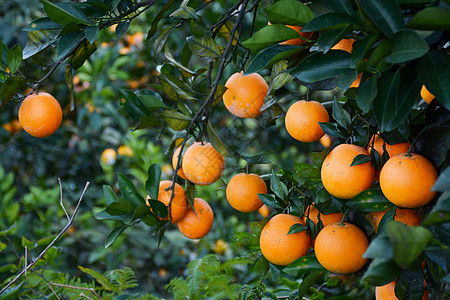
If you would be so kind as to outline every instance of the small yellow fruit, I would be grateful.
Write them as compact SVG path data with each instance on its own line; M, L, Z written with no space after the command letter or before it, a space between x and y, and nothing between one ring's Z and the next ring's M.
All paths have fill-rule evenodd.
M100 158L101 162L107 165L114 165L116 161L117 154L115 150L110 148L108 148L103 151Z
M118 149L118 154L122 156L134 157L134 152L129 146L125 145L121 145Z
M228 244L224 241L221 239L220 239L216 241L213 251L217 254L222 255L225 253L228 247Z

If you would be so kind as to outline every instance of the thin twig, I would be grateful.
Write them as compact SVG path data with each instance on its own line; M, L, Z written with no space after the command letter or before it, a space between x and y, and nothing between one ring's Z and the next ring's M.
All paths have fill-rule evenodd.
M59 177L58 180L60 188L60 204L68 220L70 220L69 214L67 212L63 204L63 195L61 179Z
M63 284L54 283L50 283L51 285L61 287L73 289L80 290L89 291L93 293L96 297L100 298L100 296L96 293L95 289L91 288L88 288L75 286Z
M30 271L42 278L47 284L47 285L52 292L58 300L62 299L60 298L52 287L52 283L51 283L41 274L40 274L32 269Z
M16 277L9 282L0 292L0 295L4 292L25 273L37 263L46 253L58 240L72 224L80 206L82 200L88 187L90 184L90 182L87 182L85 186L78 202L76 206L73 214L68 223L52 241L36 258L36 259L20 272L16 275Z

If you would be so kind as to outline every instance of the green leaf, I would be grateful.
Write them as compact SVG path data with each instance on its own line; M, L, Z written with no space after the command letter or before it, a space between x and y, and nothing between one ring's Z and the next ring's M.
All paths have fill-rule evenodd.
M163 120L167 123L169 127L173 129L173 130L180 131L187 128L189 126L191 119L183 114L179 112L171 110L165 110L160 115Z
M115 31L117 39L120 39L123 35L128 29L131 23L130 19L119 23L118 24Z
M324 54L328 52L335 44L347 35L352 31L352 25L348 23L343 29L324 32L319 37L317 42L319 46L322 50Z
M396 206L393 206L383 215L378 225L377 231L378 233L385 232L385 229L387 225L390 221L394 221L397 208Z
M118 198L117 196L111 187L107 185L103 185L103 193L105 198L108 205L114 202L118 202Z
M91 44L88 40L86 40L80 45L79 45L71 56L70 55L69 61L72 67L76 70L80 68L84 63L97 49L96 42L95 44Z
M293 276L297 278L301 278L306 274L312 272L320 271L324 271L325 270L320 264L317 259L314 255L308 255L301 257L290 264L283 269L283 272Z
M236 232L237 240L237 244L243 246L259 246L259 238L252 234L245 232ZM239 237L238 235L239 233Z
M295 224L293 224L290 228L288 234L289 236L289 234L293 234L301 232L306 230L308 228L304 225L299 223Z
M2 40L0 38L0 64L7 65L7 57L8 47L4 44Z
M194 53L199 56L206 57L211 57L213 58L220 57L220 50L217 44L213 38L209 36L205 36L199 37L191 36L186 38L187 41L190 49Z
M288 194L286 185L282 182L273 169L272 168L272 172L270 180L270 187L271 189L279 198L284 199L284 197Z
M105 210L94 214L94 217L98 220L108 220L123 221L124 217L123 215L112 215L110 214Z
M249 67L245 70L245 75L258 72L266 68L271 66L276 63L306 47L301 46L287 45L274 45L263 50L258 53L253 59L250 63Z
M311 160L316 167L320 169L321 169L324 160L330 151L328 147L321 152L314 152L310 154L310 156Z
M270 22L273 24L279 23L284 24L298 26L302 26L309 22L310 20L314 18L314 13L307 6L300 2L295 0L285 0L281 1L276 1L273 5L265 7L264 10Z
M7 103L25 84L26 83L26 79L22 77L11 76L13 77L8 77L1 87L1 105L0 107Z
M349 15L353 15L354 14L353 10L352 5L349 0L321 0L322 3L331 10L335 12L345 13Z
M113 229L108 235L105 240L105 248L108 248L117 238L128 226L126 225L124 226L120 226Z
M424 55L429 51L429 47L422 37L416 32L410 29L403 29L398 31L394 36L392 47L392 54L386 57L386 62L391 63L402 63L418 58Z
M42 17L44 18L40 18L36 19L21 30L29 32L36 31L40 31L54 29L61 29L62 27L61 25L56 23L52 21L47 17Z
M333 102L332 115L335 121L341 126L346 129L350 126L351 122L351 118L349 113L343 108L341 103L335 98Z
M327 134L334 137L341 138L346 138L346 137L338 127L339 126L335 123L321 122L319 122L319 124L322 130Z
M30 251L33 247L34 243L27 239L26 237L22 236L21 239L21 246L24 247L28 247L28 248Z
M358 0L361 7L364 11L382 32L391 39L404 25L404 22L402 12L400 7L397 1L371 0Z
M152 199L158 199L159 188L161 176L161 167L157 164L153 164L149 167L148 172L148 178L145 185L146 191L148 195Z
M300 80L307 83L312 83L331 78L337 78L345 74L350 70L351 54L344 51L335 50L337 51L331 51L325 54L319 53L313 53L302 61L291 73L294 76Z
M212 144L215 149L222 155L225 156L229 156L229 152L226 147L225 145L220 138L216 133L210 122L208 122L207 127L207 132L209 140Z
M200 19L198 15L196 13L195 9L193 8L182 4L179 8L169 15L171 18L186 19L193 19L198 20Z
M119 198L117 202L112 203L107 206L105 211L109 214L113 216L125 215L130 213L130 212L134 211L135 207L132 202L131 202L127 199L123 198Z
M165 47L164 56L165 54L166 59L179 69L179 70L184 72L187 74L191 75L195 75L197 74L196 72L189 69L174 59L168 48L169 47Z
M115 291L115 287L114 286L106 277L94 270L80 266L77 267L83 272L93 277L98 283L102 285L103 288L110 291Z
M145 203L145 201L142 197L138 192L136 188L130 179L120 172L118 175L118 182L119 188L123 196L128 200L136 207L142 203Z
M266 205L270 207L279 208L281 209L284 208L284 207L280 205L273 194L262 194L258 193L258 196L261 201Z
M83 38L83 32L79 31L77 31L62 36L59 41L58 43L57 54L57 59L60 59L65 57L74 50L74 49L77 45L79 41L79 40Z
M86 39L92 44L93 44L96 39L98 32L99 28L96 26L89 26L84 29Z
M388 284L396 279L400 273L401 269L395 262L393 259L375 258L370 264L367 270L362 277L362 281L363 281L371 285L379 286Z
M384 195L379 189L370 189L360 193L347 202L346 205L351 208L357 210L364 212L377 212L382 211L388 208L394 206Z
M406 26L412 28L422 30L434 30L436 31L443 30L447 31L450 30L450 9L441 7L437 7L429 6L422 10L417 13L413 18Z
M248 39L242 42L242 45L247 48L254 51L258 51L283 41L299 37L298 32L281 24L272 24L264 27L258 31L252 36Z
M144 90L140 92L144 92L145 94L139 93L138 98L143 105L150 111L151 111L157 110L162 108L166 109L170 109L163 102L161 97L158 93L148 90Z
M327 13L317 16L304 26L301 31L304 32L323 31L337 29L341 29L348 26L346 24L353 24L359 26L359 24L356 19L349 15L348 14L331 12L332 13Z
M429 213L424 219L422 223L423 226L428 226L441 223L448 222L450 221L450 192L446 191L439 198L437 202L433 208ZM449 169L448 167L447 170Z
M419 61L417 68L419 77L425 85L428 90L435 96L444 107L450 110L450 57L444 50L436 50L428 53Z
M159 217L164 219L167 218L168 214L168 210L167 206L163 203L157 200L153 200L152 199L148 200L148 204L149 203L153 213Z
M299 299L302 299L304 295L306 295L314 284L326 274L326 270L322 270L320 271L312 272L302 280L298 291Z
M378 81L378 92L376 97L374 101L374 108L375 116L380 127L380 131L383 132L388 131L392 128L391 123L397 121L394 118L396 114L397 106L397 97L400 84L400 76L399 71L395 73L388 73L381 77Z
M419 300L423 299L424 289L424 282L425 284L424 276L421 270L409 271L411 270L403 270L400 275L395 285L395 294L397 295L402 299L410 299Z
M355 166L359 165L364 164L371 161L371 157L364 154L358 154L353 160L351 165L349 166Z
M7 56L8 67L12 76L16 72L22 61L23 56L22 55L22 49L20 45L16 44L15 46L8 51Z
M371 76L370 78L364 81L360 82L360 84L358 88L357 93L356 101L358 105L364 112L368 112L374 99L376 98L378 92L377 85L378 81L378 77L376 76Z
M441 173L433 186L431 190L434 191L439 192L443 192L447 191L447 193L450 189L450 166L446 166L448 167Z
M267 218L264 218L260 221L255 221L250 223L250 225L252 232L255 236L260 237L261 232L264 227L266 224L268 220Z
M371 241L369 246L363 256L364 258L373 259L378 258L387 259L391 259L394 257L393 248L390 241L388 236L387 236L384 231L383 233L377 236Z
M428 244L433 239L433 234L427 229L421 226L408 226L402 223L394 221L390 221L386 226L386 232L392 244L394 253L394 259L398 265L404 268L408 268L414 260L416 260Z
M62 25L66 25L72 23L76 24L81 23L89 26L89 22L86 16L80 8L75 4L71 2L52 3L47 0L43 0L44 9L48 17L54 22Z
M143 117L147 116L148 112L147 108L145 106L140 100L135 93L129 90L124 89L120 89L119 92L119 96L121 99L120 104L124 111L128 113L134 120L138 121Z
M7 245L1 242L0 243L0 252L4 251L7 247Z

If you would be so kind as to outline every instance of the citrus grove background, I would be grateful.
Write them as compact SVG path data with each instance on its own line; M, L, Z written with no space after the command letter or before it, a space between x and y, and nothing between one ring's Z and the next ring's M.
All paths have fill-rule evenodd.
M449 46L450 10L448 1L406 0L270 1L266 0L160 1L107 0L65 1L0 1L0 99L0 298L5 299L444 299L449 297L449 226L450 70Z

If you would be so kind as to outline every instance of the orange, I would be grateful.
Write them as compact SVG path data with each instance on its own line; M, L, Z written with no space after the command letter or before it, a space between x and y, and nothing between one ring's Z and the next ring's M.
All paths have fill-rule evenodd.
M421 219L419 214L416 209L412 209L396 208L396 212L394 218L395 221L398 221L410 226L416 226L420 225ZM376 233L381 220L385 214L389 209L387 209L379 212L374 212L370 213L367 215L367 219L371 222L375 230Z
M165 204L168 208L168 212L170 212L171 219L171 223L174 224L178 222L184 218L188 210L188 205L185 196L185 192L183 188L177 183L175 183L175 190L170 209L169 207L169 203L172 196L172 188L173 182L169 180L165 180L160 182L159 191L157 200ZM148 200L146 204L150 206ZM148 195L147 200L151 198Z
M403 143L399 143L391 145L392 144L385 143L383 139L379 136L378 135L374 135L370 141L368 146L367 149L370 155L373 147L378 153L380 157L381 157L384 151L383 146L384 145L389 155L389 157L392 157L398 154L402 153L406 153L411 145L410 144L405 142Z
M375 290L375 294L376 300L398 300L398 299L395 294L395 281L383 286L377 286ZM428 290L425 290L423 295L422 300L428 300L429 298Z
M321 103L314 101L310 101L300 100L291 105L286 113L285 122L285 126L289 134L298 141L305 142L313 142L319 140L325 134L318 122L329 122L329 116L327 111Z
M177 148L176 149L173 154L172 161L172 166L175 171L177 165L179 153L180 153L181 146ZM183 179L187 179L183 171L182 165L180 162L180 168L179 166L178 172L177 174ZM182 159L182 157L179 158Z
M314 246L316 257L321 265L328 270L334 273L343 274L353 273L361 269L366 264L367 259L362 256L367 250L369 242L363 231L356 226L352 224L345 222L342 225L338 222L336 222L324 227L317 236Z
M203 237L209 233L213 224L214 217L213 212L210 206L207 202L200 198L194 198L194 211L192 208L188 208L185 216L177 224L179 231L185 236L191 239L199 239Z
M208 185L217 181L220 177L225 166L225 162L223 157L209 142L207 143L196 142L188 148L183 157L182 164L183 171L187 179L192 182L199 185Z
M270 210L268 206L264 204L263 203L263 207L262 205L258 210L258 213L264 218L269 216L270 214Z
M362 73L360 73L355 81L351 84L350 88L358 88L361 80Z
M216 254L223 255L226 251L228 247L227 243L221 239L217 240L214 246L213 250Z
M103 151L100 158L101 162L107 165L114 165L116 161L117 154L115 150L110 148L108 148Z
M6 124L2 124L2 128L9 132L11 134L15 133L14 132L13 128L11 123L4 123Z
M380 186L383 193L390 202L400 207L409 208L416 208L427 204L432 201L436 193L430 190L437 179L437 173L432 163L427 158L413 152L409 157L406 153L402 153L390 158L383 167L380 174Z
M421 94L421 96L424 100L426 102L429 104L435 97L429 92L425 86L424 84L421 89L420 96Z
M342 39L342 40L332 47L331 49L336 50L343 50L348 52L351 53L353 46L354 41L355 43L355 39Z
M258 193L265 194L268 192L267 187L263 179L259 176L255 174L251 174L239 173L232 178L229 182L226 189L226 197L230 205L235 209L242 212L253 212L257 210L263 206L263 202L258 198Z
M319 139L320 144L324 147L327 148L331 146L332 142L332 141L329 135L325 134Z
M336 147L328 154L323 163L321 170L321 176L323 185L330 194L336 197L344 199L350 199L366 189L370 188L374 180L375 174L375 170L369 161L359 165L351 166L354 158L358 155L362 154L368 156L368 152L363 148L355 145L347 144L341 144Z
M121 145L118 149L118 151L117 151L119 155L124 156L132 157L134 156L134 152L129 146L125 145Z
M280 44L287 45L294 45L298 46L303 44L307 42L307 41L301 38L294 38L280 43ZM300 36L305 38L308 39L312 36L313 32L301 32L302 27L286 25L288 27L296 31Z
M292 225L297 224L306 225L299 217L287 214L278 214L269 220L262 230L260 237L260 244L261 252L268 261L274 264L281 265L287 265L306 254L309 247L309 237L306 230L292 234L288 234L289 231Z
M11 124L11 126L13 133L18 132L22 130L22 128L18 120L17 119L13 119L15 120L12 120L10 124Z
M232 75L227 81L225 85L227 89L223 95L223 101L226 108L234 115L243 118L253 118L262 114L261 109L264 103L264 100L268 92L268 85L262 76L256 73L243 76L243 72L239 72Z
M319 217L322 222L323 226L327 226L328 225L336 222L340 222L342 218L344 215L341 213L337 213L323 214L318 211L315 207L311 206L309 206L302 219L306 224L307 217L313 221L314 225L318 226L317 225ZM309 210L309 216L308 213L308 208Z
M25 98L20 107L18 117L20 124L25 131L31 135L40 138L44 138L49 136L55 132L59 128L62 121L62 110L58 101L51 95L47 93L41 92L38 94L32 94Z

